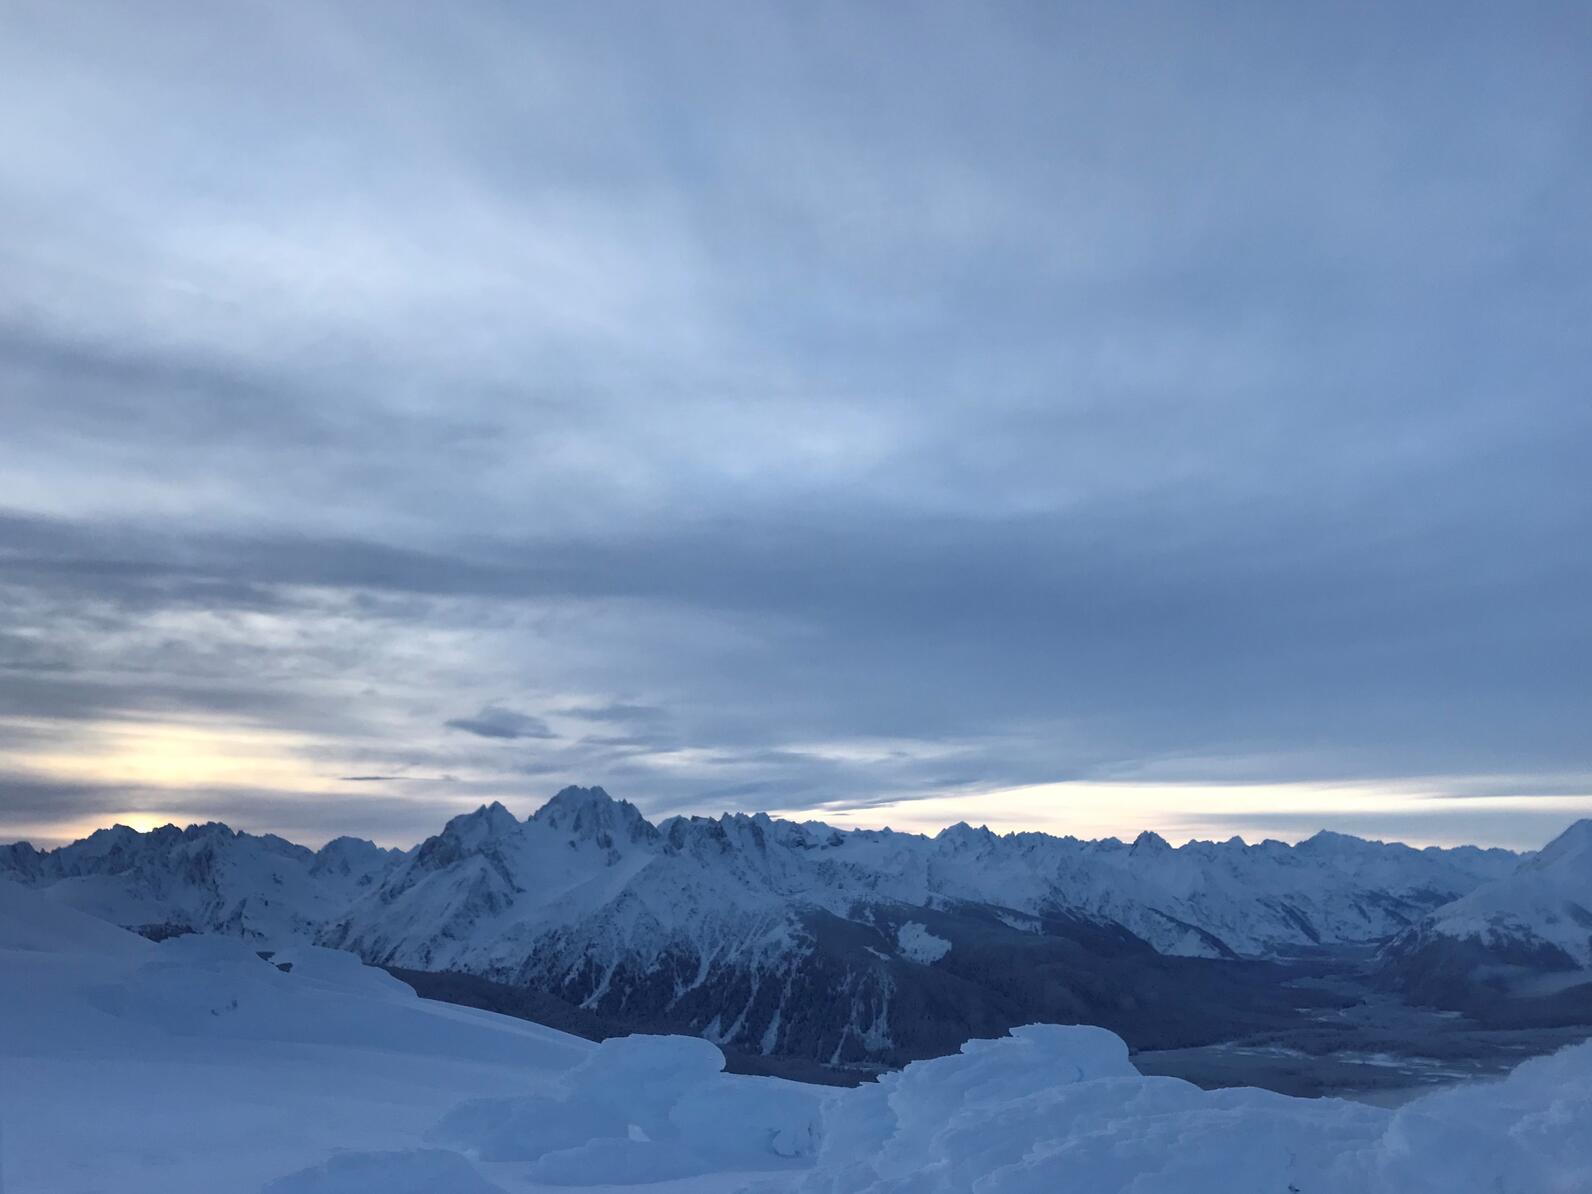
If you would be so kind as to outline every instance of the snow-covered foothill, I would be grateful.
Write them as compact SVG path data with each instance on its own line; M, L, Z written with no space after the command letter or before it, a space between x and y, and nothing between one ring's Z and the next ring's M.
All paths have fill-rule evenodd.
M36 892L0 877L0 950L55 954L96 953L109 957L136 959L153 955L153 943L101 920L58 905Z
M609 1039L542 1093L519 1098L470 1101L453 1110L429 1137L485 1160L530 1162L529 1177L556 1185L579 1186L686 1177L726 1170L783 1169L801 1163L816 1151L822 1089L766 1078L723 1074L724 1055L711 1043L693 1038L636 1036Z
M588 1042L533 1024L427 1000L349 955L302 946L289 970L262 959L250 944L224 937L188 934L156 944L49 901L42 894L0 882L0 1188L8 1194L207 1194L256 1191L266 1182L349 1150L405 1151L419 1147L425 1132L462 1099L522 1092L529 1076L558 1074L578 1064L593 1048Z
M1332 1099L1299 1099L1247 1088L1207 1092L1177 1079L1139 1076L1118 1039L1097 1029L1032 1025L1002 1040L970 1042L959 1055L917 1063L870 1086L838 1095L826 1104L819 1164L792 1186L764 1187L810 1194L1048 1194L1073 1190L1105 1194L1575 1194L1592 1189L1592 1043L1527 1063L1502 1082L1472 1085L1426 1096L1395 1111Z

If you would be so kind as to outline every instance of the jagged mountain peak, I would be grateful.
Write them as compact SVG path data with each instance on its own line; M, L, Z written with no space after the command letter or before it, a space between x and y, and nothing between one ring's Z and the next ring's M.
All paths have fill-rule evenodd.
M600 785L587 788L572 785L559 791L531 817L531 822L580 840L592 840L605 847L612 847L621 843L656 839L658 831L630 802L613 798Z
M975 848L998 841L998 836L985 825L974 828L965 821L960 821L941 830L934 838L937 842L955 849L964 849Z
M191 824L182 831L185 838L191 839L203 837L225 837L230 838L239 836L238 832L223 822L211 821ZM270 837L275 835L266 834L261 836Z
M1131 847L1131 851L1136 854L1170 852L1173 848L1167 840L1159 834L1150 830L1144 830L1136 837Z
M523 824L501 803L496 801L480 806L471 812L455 816L446 823L441 832L427 839L414 851L412 866L421 871L439 870L508 838L522 830Z
M341 836L329 841L316 852L312 868L315 874L333 873L348 876L375 876L402 858L404 852L394 849L385 849L366 839L349 836Z
M467 848L477 847L486 841L516 832L522 824L501 802L494 801L489 804L483 804L472 812L456 816L446 823L442 833Z
M80 842L73 844L84 855L106 853L119 848L125 848L145 836L129 826L118 822L109 827L96 829ZM161 828L170 831L175 831L176 827L167 825ZM160 831L151 829L151 834Z

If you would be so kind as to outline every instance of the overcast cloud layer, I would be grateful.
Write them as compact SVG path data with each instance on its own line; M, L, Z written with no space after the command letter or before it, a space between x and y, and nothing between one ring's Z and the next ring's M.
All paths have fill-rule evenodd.
M10 2L0 12L0 833L54 840L129 814L224 820L315 840L341 831L412 842L459 808L497 797L523 811L566 782L601 782L646 811L839 808L957 795L990 802L1020 784L1095 782L1335 785L1500 798L1561 825L1592 790L1592 335L1592 9L1585 5L982 5L38 4ZM1444 800L1425 819L1400 807L1405 837L1543 840ZM1309 832L1280 814L1234 816L1233 829Z

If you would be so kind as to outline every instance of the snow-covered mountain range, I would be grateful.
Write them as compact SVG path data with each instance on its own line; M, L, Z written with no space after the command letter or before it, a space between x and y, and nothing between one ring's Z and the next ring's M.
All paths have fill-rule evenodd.
M141 833L121 824L97 831L87 838L56 850L41 853L25 842L0 847L0 875L29 886L46 889L50 898L99 918L158 937L164 931L212 930L261 941L311 937L406 857L402 850L385 850L359 838L337 838L316 852L273 835L238 834L221 823L209 823L180 829L170 825Z
M354 951L371 962L417 970L462 972L512 987L537 989L619 1022L691 1031L745 1053L804 1057L832 1063L896 1062L953 1048L969 1035L1037 1018L1093 1021L1161 1043L1207 1032L1202 1010L1222 1006L1250 960L1284 957L1323 947L1370 945L1442 920L1457 899L1476 898L1530 870L1553 872L1550 850L1525 867L1503 850L1412 848L1323 832L1301 843L1193 842L1178 848L1147 832L1131 844L953 826L934 837L773 820L763 814L647 821L635 807L596 788L567 788L524 821L496 803L457 818L407 853L342 838L317 851L212 825L138 833L120 826L44 854L24 844L0 848L0 872L76 909L144 931L219 930L263 942L303 939Z

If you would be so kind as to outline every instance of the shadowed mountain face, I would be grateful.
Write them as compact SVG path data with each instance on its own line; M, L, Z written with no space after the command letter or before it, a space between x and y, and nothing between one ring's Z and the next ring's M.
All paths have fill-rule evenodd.
M1482 1021L1549 1026L1592 1023L1592 820L1581 820L1514 869L1443 906L1389 942L1383 951L1380 979L1383 984L1418 1002L1465 1012Z
M605 1025L694 1032L743 1055L802 1059L837 1066L876 1067L953 1050L966 1039L1032 1021L1102 1023L1142 1047L1173 1047L1281 1024L1312 996L1281 986L1308 955L1380 942L1424 922L1437 909L1517 870L1518 857L1503 851L1415 849L1323 833L1301 844L1194 843L1175 849L1151 833L1130 844L951 827L934 838L775 821L763 815L670 819L656 825L600 789L567 788L523 822L497 803L454 820L406 854L343 838L317 852L213 825L139 834L120 826L48 854L20 845L0 849L0 870L61 902L128 926L227 931L259 942L310 938L396 969L474 977L482 991L535 993Z

